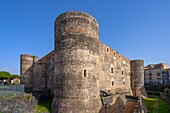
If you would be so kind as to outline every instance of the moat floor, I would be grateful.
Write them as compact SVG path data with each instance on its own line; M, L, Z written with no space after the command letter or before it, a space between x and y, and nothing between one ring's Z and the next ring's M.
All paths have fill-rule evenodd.
M133 113L136 105L138 103L136 102L127 101L125 107L123 111L123 113Z

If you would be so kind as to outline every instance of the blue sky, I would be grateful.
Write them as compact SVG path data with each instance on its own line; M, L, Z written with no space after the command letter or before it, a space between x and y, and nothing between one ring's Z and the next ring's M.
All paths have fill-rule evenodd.
M152 63L159 63L161 62L170 64L170 8L170 0L90 0L92 1L86 0L0 0L0 71L6 70L14 74L14 73L19 74L20 70L20 54L29 54L36 55L40 58L48 53L54 49L54 21L58 15L64 12L69 11L82 11L90 14L94 16L97 20L99 24L100 28L100 41L101 41L130 59L141 59L145 60L145 65Z

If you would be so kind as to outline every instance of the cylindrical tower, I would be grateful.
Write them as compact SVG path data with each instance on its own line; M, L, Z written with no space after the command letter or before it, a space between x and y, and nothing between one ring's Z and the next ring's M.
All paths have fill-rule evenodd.
M21 84L24 84L25 85L25 89L27 89L32 90L33 86L32 78L33 74L32 66L33 66L34 61L34 57L31 55L25 54L21 54L20 57L20 70L21 80Z
M54 62L55 60L54 69L55 67L54 76L55 81L54 86L54 96L52 108L52 112L55 113L98 113L101 107L99 92L98 78L99 72L98 73L99 55L99 51L98 28L98 24L95 18L88 14L81 12L67 12L62 14L56 19L55 24L55 28L54 32L55 34L55 57Z
M130 64L131 68L131 87L134 95L137 96L147 96L144 86L144 61L142 60L132 60Z

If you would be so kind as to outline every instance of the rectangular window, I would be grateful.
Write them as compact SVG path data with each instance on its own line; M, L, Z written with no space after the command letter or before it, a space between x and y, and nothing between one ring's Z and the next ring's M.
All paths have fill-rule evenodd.
M112 86L114 86L114 81L112 81Z
M84 77L86 77L87 76L87 72L85 68L84 73Z
M111 67L111 73L113 73L113 67Z

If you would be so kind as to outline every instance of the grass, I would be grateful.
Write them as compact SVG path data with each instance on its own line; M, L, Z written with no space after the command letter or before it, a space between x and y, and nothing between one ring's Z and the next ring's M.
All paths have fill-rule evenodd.
M148 113L153 113L155 109L157 111L159 112L157 113L169 113L168 110L169 109L168 106L163 99L162 100L160 96L155 96L151 95L153 96L150 95L149 97L144 99L146 105L148 110Z
M51 113L51 108L52 100L48 100L41 102L37 105L36 106L34 110L37 112L35 113L43 113L41 112Z
M36 111L36 113L51 113L51 111L52 99L50 100L48 100L38 103L38 105L36 105L33 111ZM17 97L17 95L13 94L10 95L2 97L0 97L0 100L6 100ZM31 101L31 97L28 95L24 95L24 98L29 99L27 100ZM0 112L1 113L1 110Z
M0 100L9 100L9 99L17 97L17 95L22 94L24 93L18 93L16 94L12 94L5 96L0 96Z

